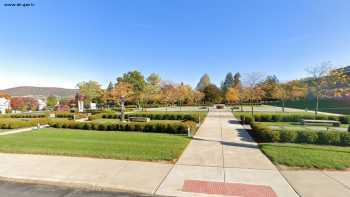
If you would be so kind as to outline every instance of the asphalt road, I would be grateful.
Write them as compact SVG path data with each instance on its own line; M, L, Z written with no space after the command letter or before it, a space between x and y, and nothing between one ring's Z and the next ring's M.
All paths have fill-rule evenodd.
M24 183L0 181L0 196L3 197L151 197L152 195L139 194L135 193L117 192L97 191L82 189L54 186Z

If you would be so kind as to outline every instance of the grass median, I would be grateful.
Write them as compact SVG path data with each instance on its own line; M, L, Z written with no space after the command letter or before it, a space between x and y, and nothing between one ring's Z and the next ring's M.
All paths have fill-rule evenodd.
M271 143L266 143L264 144L260 144L262 151L276 164L292 167L308 168L323 169L333 169L344 170L350 168L350 147L325 146L317 145L295 144Z
M135 132L117 132L95 131L89 131L65 129L57 129L49 128L33 132L21 133L10 135L0 136L0 152L13 153L45 154L50 155L55 155L76 156L115 159L151 161L175 161L180 155L189 142L191 140L185 136L179 135Z

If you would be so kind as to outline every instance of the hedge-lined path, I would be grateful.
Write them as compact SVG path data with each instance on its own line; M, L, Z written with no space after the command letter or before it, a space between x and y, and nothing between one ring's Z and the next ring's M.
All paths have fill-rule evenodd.
M2 132L1 131L0 136L4 135L8 135L17 133L28 132L32 131L38 128L39 127L30 127L28 128L22 128L16 129L12 129L8 131ZM49 127L49 125L41 125L40 128L45 128Z
M294 197L298 196L276 168L262 153L246 131L233 116L232 113L224 110L214 110L210 112L194 138L164 181L156 193L161 195L192 196L210 196L208 193L219 195L226 195L230 192L231 195L244 196L253 196L248 192L256 192L254 196L273 196ZM252 188L245 194L239 194L234 192L241 192L243 188ZM269 193L272 189L273 194ZM234 184L236 188L232 188Z

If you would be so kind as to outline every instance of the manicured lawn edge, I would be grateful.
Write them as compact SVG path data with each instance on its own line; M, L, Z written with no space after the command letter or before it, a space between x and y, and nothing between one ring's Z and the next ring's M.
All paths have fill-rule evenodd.
M278 130L274 130L262 124L255 122L255 118L248 115L242 115L238 117L240 118L242 124L248 124L252 127L248 132L254 139L256 141L260 143L276 142L287 143L295 143L314 144L327 145L346 146L350 146L350 132L332 131L317 131L306 129L292 130L285 128ZM289 117L285 115L289 119L295 119ZM272 115L268 117L273 117Z
M276 143L262 143L258 145L262 151L274 164L282 166L284 169L284 166L295 168L308 169L328 169L345 170L350 168L350 147L327 146L302 144Z
M153 133L131 132L110 132L92 131L65 129L58 129L48 128L33 132L21 133L3 136L0 136L0 152L10 153L31 154L58 155L66 156L83 157L110 159L132 160L143 161L160 161L175 162L187 146L191 139L183 135Z

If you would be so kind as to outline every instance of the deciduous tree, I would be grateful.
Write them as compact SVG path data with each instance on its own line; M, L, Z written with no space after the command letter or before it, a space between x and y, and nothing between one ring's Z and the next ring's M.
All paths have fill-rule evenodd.
M57 105L58 101L57 97L52 95L50 96L48 96L47 101L47 107L52 109Z
M36 111L38 108L38 101L35 99L31 97L12 97L11 100L11 108L15 110L26 111Z
M124 73L122 77L118 77L117 80L118 84L120 82L125 82L131 85L132 85L133 91L133 98L136 102L139 107L140 107L141 94L144 89L146 85L146 82L143 75L139 71L135 70L133 71L129 71L128 73Z
M78 84L80 95L81 93L84 97L84 101L87 102L101 102L103 94L103 91L100 84L96 81L89 81L87 82L83 81Z
M262 98L264 94L264 91L257 85L262 82L263 75L259 73L250 73L246 75L245 84L246 82L247 87L244 88L244 98L248 100L250 102L251 106L251 111L252 117L254 114L254 103L260 101Z
M271 95L272 97L272 98L280 100L282 103L282 112L285 112L285 101L289 99L290 93L290 89L289 89L287 84L283 84L279 83L280 84L276 84L276 85L272 91Z
M324 94L326 89L328 85L327 75L329 75L331 70L330 62L324 62L319 65L315 66L312 66L306 69L306 70L310 75L310 83L311 89L314 94L316 98L315 114L315 118L316 117L319 110L319 101L320 97Z
M229 87L225 94L225 98L227 102L228 101L230 103L235 103L239 101L240 100L239 95L239 90L235 88L231 87L230 89Z
M214 84L210 84L210 85L204 88L203 92L205 96L204 97L205 102L210 103L221 103L222 101L222 93L220 89L215 85Z

